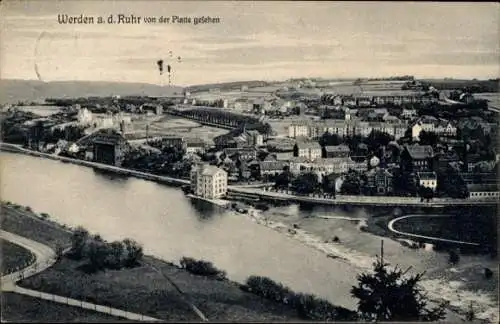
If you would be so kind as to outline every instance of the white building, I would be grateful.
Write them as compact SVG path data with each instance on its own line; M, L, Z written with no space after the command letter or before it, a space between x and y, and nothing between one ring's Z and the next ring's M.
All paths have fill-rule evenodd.
M437 176L435 172L417 172L417 178L418 184L419 186L429 188L435 191L437 187Z
M411 127L412 135L413 140L419 140L420 133L423 131L432 132L439 136L448 136L452 137L456 136L457 132L457 128L450 121L443 119L439 119L432 116L423 116Z
M199 164L194 166L191 171L191 188L195 195L209 199L216 199L224 197L227 193L227 172L215 166L207 164Z
M90 125L93 119L92 112L90 112L87 108L83 108L78 110L77 119L79 124L82 125Z
M288 128L288 137L292 138L303 137L309 137L309 125L305 123L292 123Z

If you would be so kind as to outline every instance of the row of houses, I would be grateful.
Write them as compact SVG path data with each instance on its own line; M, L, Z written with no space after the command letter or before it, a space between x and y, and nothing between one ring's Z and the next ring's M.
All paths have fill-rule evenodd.
M398 105L409 103L421 103L425 104L439 101L439 97L431 94L415 92L411 91L412 92L403 92L392 95L390 94L370 94L348 95L343 95L327 94L322 97L323 101L334 105L357 106L365 106L391 104Z
M355 120L325 120L319 121L294 122L288 126L288 137L295 138L305 137L306 138L317 139L327 132L343 137L356 135L367 136L374 130L384 132L394 137L396 140L404 136L408 128L408 124L400 121L394 122L371 122Z
M422 116L413 123L411 127L412 139L418 141L421 131L432 132L439 136L451 137L455 137L457 134L457 128L454 123L445 119L433 117L434 116Z

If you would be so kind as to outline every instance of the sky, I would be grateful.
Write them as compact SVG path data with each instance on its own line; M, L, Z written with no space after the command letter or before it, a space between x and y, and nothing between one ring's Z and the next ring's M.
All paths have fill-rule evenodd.
M396 2L281 2L179 1L70 1L43 0L25 1L7 0L0 3L0 78L5 79L37 79L35 63L42 81L89 80L168 84L167 72L161 77L156 63L159 58L172 65L172 84L186 85L244 80L280 80L299 77L347 78L355 77L379 77L395 75L414 75L419 78L497 78L500 73L500 5L496 3ZM57 17L61 14L109 17L120 14L147 17L219 17L219 24L148 24L143 21L139 24L60 24ZM175 60L178 55L182 58L180 63Z

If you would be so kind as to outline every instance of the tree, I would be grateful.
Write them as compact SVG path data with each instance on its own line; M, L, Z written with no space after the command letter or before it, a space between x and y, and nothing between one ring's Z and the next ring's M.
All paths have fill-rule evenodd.
M452 265L456 265L460 261L460 257L458 253L456 251L452 250L450 250L449 253L449 263Z
M341 191L343 194L358 195L361 193L361 179L357 172L353 171L349 171L345 176L343 183L342 181Z
M353 286L351 290L352 296L358 299L358 311L362 317L368 320L383 321L437 321L445 318L445 305L443 304L431 309L427 307L428 301L422 290L418 285L424 273L414 275L406 276L407 270L403 271L397 267L393 269L388 268L389 264L383 262L383 255L375 260L373 273L365 273L358 275L358 286Z
M94 240L96 239L90 241L88 248L88 252L87 254L91 268L94 271L100 270L105 268L106 264L106 260L109 254L109 248L106 243L100 240Z
M126 239L122 242L125 248L126 255L125 256L125 264L128 268L137 264L142 260L143 254L143 249L141 245L140 245L135 241L131 239Z
M387 133L375 130L372 130L369 135L365 140L370 152L374 152L378 149L383 146L387 146L390 142L394 140L394 137Z
M80 226L75 229L76 230L72 233L71 242L72 246L71 249L71 253L73 257L77 259L81 259L83 257L85 248L89 237L89 235L88 231L84 228Z
M277 176L275 182L275 188L278 189L287 189L289 186L291 178L291 175L288 169L284 169L284 171Z
M434 147L438 144L439 140L439 138L437 134L433 132L423 131L421 131L419 135L419 141L420 145L429 145L433 147Z
M295 179L294 179L292 183L292 187L294 191L300 194L308 194L316 192L319 186L318 177L316 174L312 173L304 173L306 174L302 174Z
M335 182L335 178L333 174L329 174L331 175L327 175L323 176L322 181L322 189L324 193L331 194L335 198L336 191Z
M107 256L106 261L106 265L114 269L120 269L123 263L124 247L124 246L122 242L118 241L113 241L109 246L109 253Z
M338 135L329 133L330 132L325 132L321 137L319 140L319 144L322 146L333 146L342 144L342 140L341 139Z

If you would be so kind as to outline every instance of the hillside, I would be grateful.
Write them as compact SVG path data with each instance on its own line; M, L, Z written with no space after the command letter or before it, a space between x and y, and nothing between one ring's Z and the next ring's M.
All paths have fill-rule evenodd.
M88 81L62 81L44 82L33 80L24 80L4 79L0 81L0 104L11 103L15 103L19 101L35 101L42 100L46 98L80 97L97 96L126 95L163 96L173 95L175 91L182 94L183 88L174 86L162 86L140 83L124 83L110 82Z

